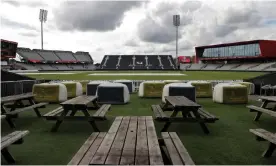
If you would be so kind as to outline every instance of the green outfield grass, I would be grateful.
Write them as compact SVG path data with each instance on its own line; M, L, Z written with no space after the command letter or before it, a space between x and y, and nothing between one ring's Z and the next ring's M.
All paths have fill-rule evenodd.
M158 71L137 71L133 72L129 71L106 71L102 72L77 72L73 74L61 75L56 74L46 75L39 74L35 75L26 75L37 79L65 80L114 80L119 79L140 80L240 80L244 79L258 76L266 73L261 72L235 72L213 71L174 71L176 72L170 71L166 71L162 72ZM115 73L113 74L120 73L182 73L187 75L179 76L161 76L163 75L157 76L120 76L116 75L112 76L92 76L87 74L91 74L92 73ZM73 73L69 71L68 73ZM50 72L48 73L52 73L54 72Z
M198 124L192 123L174 123L169 129L169 131L176 131L196 164L201 165L220 165L225 164L230 165L234 164L241 165L247 164L252 165L259 165L276 164L276 156L266 159L261 157L262 153L268 146L268 142L260 142L256 141L255 136L249 132L249 128L263 128L276 133L275 127L276 123L275 118L267 115L263 115L258 123L253 121L255 114L251 112L243 105L226 105L213 103L211 99L197 99L198 103L206 110L220 118L213 124L207 124L211 133L209 135L205 135ZM92 127L85 121L80 122L70 121L63 122L58 132L54 133L49 132L54 122L48 121L42 118L37 118L33 111L28 111L20 114L18 119L14 120L18 130L29 130L30 134L24 138L24 143L21 145L14 145L10 147L10 151L14 156L18 164L27 165L64 165L68 163L72 157L84 143L87 138L93 131ZM142 99L137 97L137 94L133 94L129 104L125 105L112 105L111 111L107 113L108 121L98 123L101 131L107 131L114 120L115 116L144 116L146 115L153 116L150 106L161 102L161 99ZM1 126L2 135L12 132L4 119ZM47 105L45 109L40 109L43 114L59 106L57 105ZM160 135L160 130L164 123L155 123L157 134ZM6 164L2 157L1 164ZM89 110L92 114L95 111Z

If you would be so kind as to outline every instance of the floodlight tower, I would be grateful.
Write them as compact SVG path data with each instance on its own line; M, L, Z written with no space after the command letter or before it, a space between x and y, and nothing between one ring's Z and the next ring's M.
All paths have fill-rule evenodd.
M43 51L43 22L46 22L47 20L47 12L49 11L42 9L40 9L39 18L39 19L41 23L41 48Z
M178 67L178 28L180 25L180 15L173 15L173 24L176 28L176 59L175 59L177 67Z

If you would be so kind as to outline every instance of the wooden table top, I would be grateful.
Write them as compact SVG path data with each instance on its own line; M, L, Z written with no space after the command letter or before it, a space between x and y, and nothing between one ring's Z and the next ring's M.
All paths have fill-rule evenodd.
M23 94L16 95L10 96L6 96L1 98L1 103L6 103L18 100L21 100L31 98L35 96L31 93L25 93Z
M276 102L276 96L262 96L260 97L262 100L273 101L271 102Z
M173 107L188 107L199 108L202 106L194 102L183 96L165 96L165 100L170 103Z
M95 96L91 96L81 95L83 96L79 96L68 100L64 102L60 103L60 105L87 105L96 99L98 98Z
M128 116L125 117L119 116L114 121L108 132L93 132L84 145L88 145L86 149L83 145L69 163L68 165L81 165L94 164L98 165L102 164L107 165L164 165L153 120L151 116L132 117Z

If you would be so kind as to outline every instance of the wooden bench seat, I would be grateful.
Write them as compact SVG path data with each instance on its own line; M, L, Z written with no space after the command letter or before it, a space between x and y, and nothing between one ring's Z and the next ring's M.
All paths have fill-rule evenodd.
M8 147L13 144L19 144L23 143L23 139L21 139L29 133L29 131L27 130L23 131L15 131L1 138L1 152L3 156L7 161L9 163L10 163L14 164L15 162L14 158L11 155L8 150Z
M14 111L9 112L4 115L9 116L17 114L21 112L23 112L31 109L38 108L42 106L49 104L47 103L40 103L36 104L26 107L18 109L17 109Z
M111 106L110 104L104 104L91 116L95 119L106 120L105 113L106 115L106 112L110 110Z
M257 121L258 121L260 117L262 114L263 113L265 113L273 117L276 117L276 112L268 109L252 105L249 105L246 107L250 109L250 112L257 112L257 114L254 120Z
M208 121L209 122L216 122L214 121L218 120L218 118L206 111L201 108L199 108L198 112L202 119L204 119Z
M171 165L195 165L195 164L188 152L175 132L162 132L161 134L164 142L165 148L167 149L169 160L170 158Z
M160 106L161 105L153 105L151 106L153 113L154 111L154 115L156 119L157 120L168 120L169 117L165 114Z
M276 147L276 134L274 133L272 133L266 130L260 128L258 129L250 129L249 131L257 136L257 140L260 141L266 141L270 142L269 145L268 149L264 151L263 155L261 156L266 157L270 157L275 149Z
M56 116L58 116L64 109L61 107L59 107L49 112L42 116L44 117L48 120L53 120L57 119Z

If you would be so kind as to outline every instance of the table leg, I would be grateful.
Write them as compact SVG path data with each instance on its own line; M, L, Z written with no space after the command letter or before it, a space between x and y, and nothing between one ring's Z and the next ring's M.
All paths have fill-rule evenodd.
M270 157L273 153L276 147L276 145L272 143L269 143L269 145L268 149L264 152L262 156L265 157Z
M200 121L199 123L201 127L205 134L209 134L210 133L207 127L204 122ZM198 120L201 119L201 118L198 112L196 111L198 110L194 111L193 112L195 116L197 120L198 118Z
M65 116L66 116L69 111L68 110L64 110L61 114L59 118L58 116L58 119L56 123L51 130L51 132L56 132L63 121Z
M37 116L38 117L42 117L38 109L39 108L33 108ZM30 104L31 105L35 105L35 103L33 99L28 99L28 100Z
M256 117L255 115L254 121L258 121L260 118L262 114L262 112L257 112ZM266 100L264 101L263 101L262 105L259 107L263 108L267 108L266 107L268 103L268 101Z
M72 110L71 114L68 116L74 116L76 114L77 110L73 109L75 110Z
M166 122L162 130L160 131L163 132L167 131L172 122L168 121L170 122ZM176 117L177 113L178 115L178 110L175 109L171 115L170 117Z
M100 108L99 104L97 103L97 99L96 99L92 101L93 104L96 109Z
M90 114L89 114L87 109L83 110L82 111L85 116L86 118L87 116L87 119L90 124L94 130L94 131L99 132L100 132L100 131L97 126L95 122L95 120L90 120Z
M9 152L7 148L5 148L1 150L1 153L5 159L9 164L15 164L15 160L11 154Z
M18 101L14 101L14 103L11 108L10 111L10 112L14 111L17 107L18 103L20 106L20 100L16 100ZM13 114L15 115L10 115L10 117L15 118L19 117L18 116L18 114Z
M11 128L15 128L15 125L12 121L11 117L7 116L5 117L7 118L5 118ZM6 108L5 109L4 104L1 104L1 114L3 114L3 115L7 113Z

